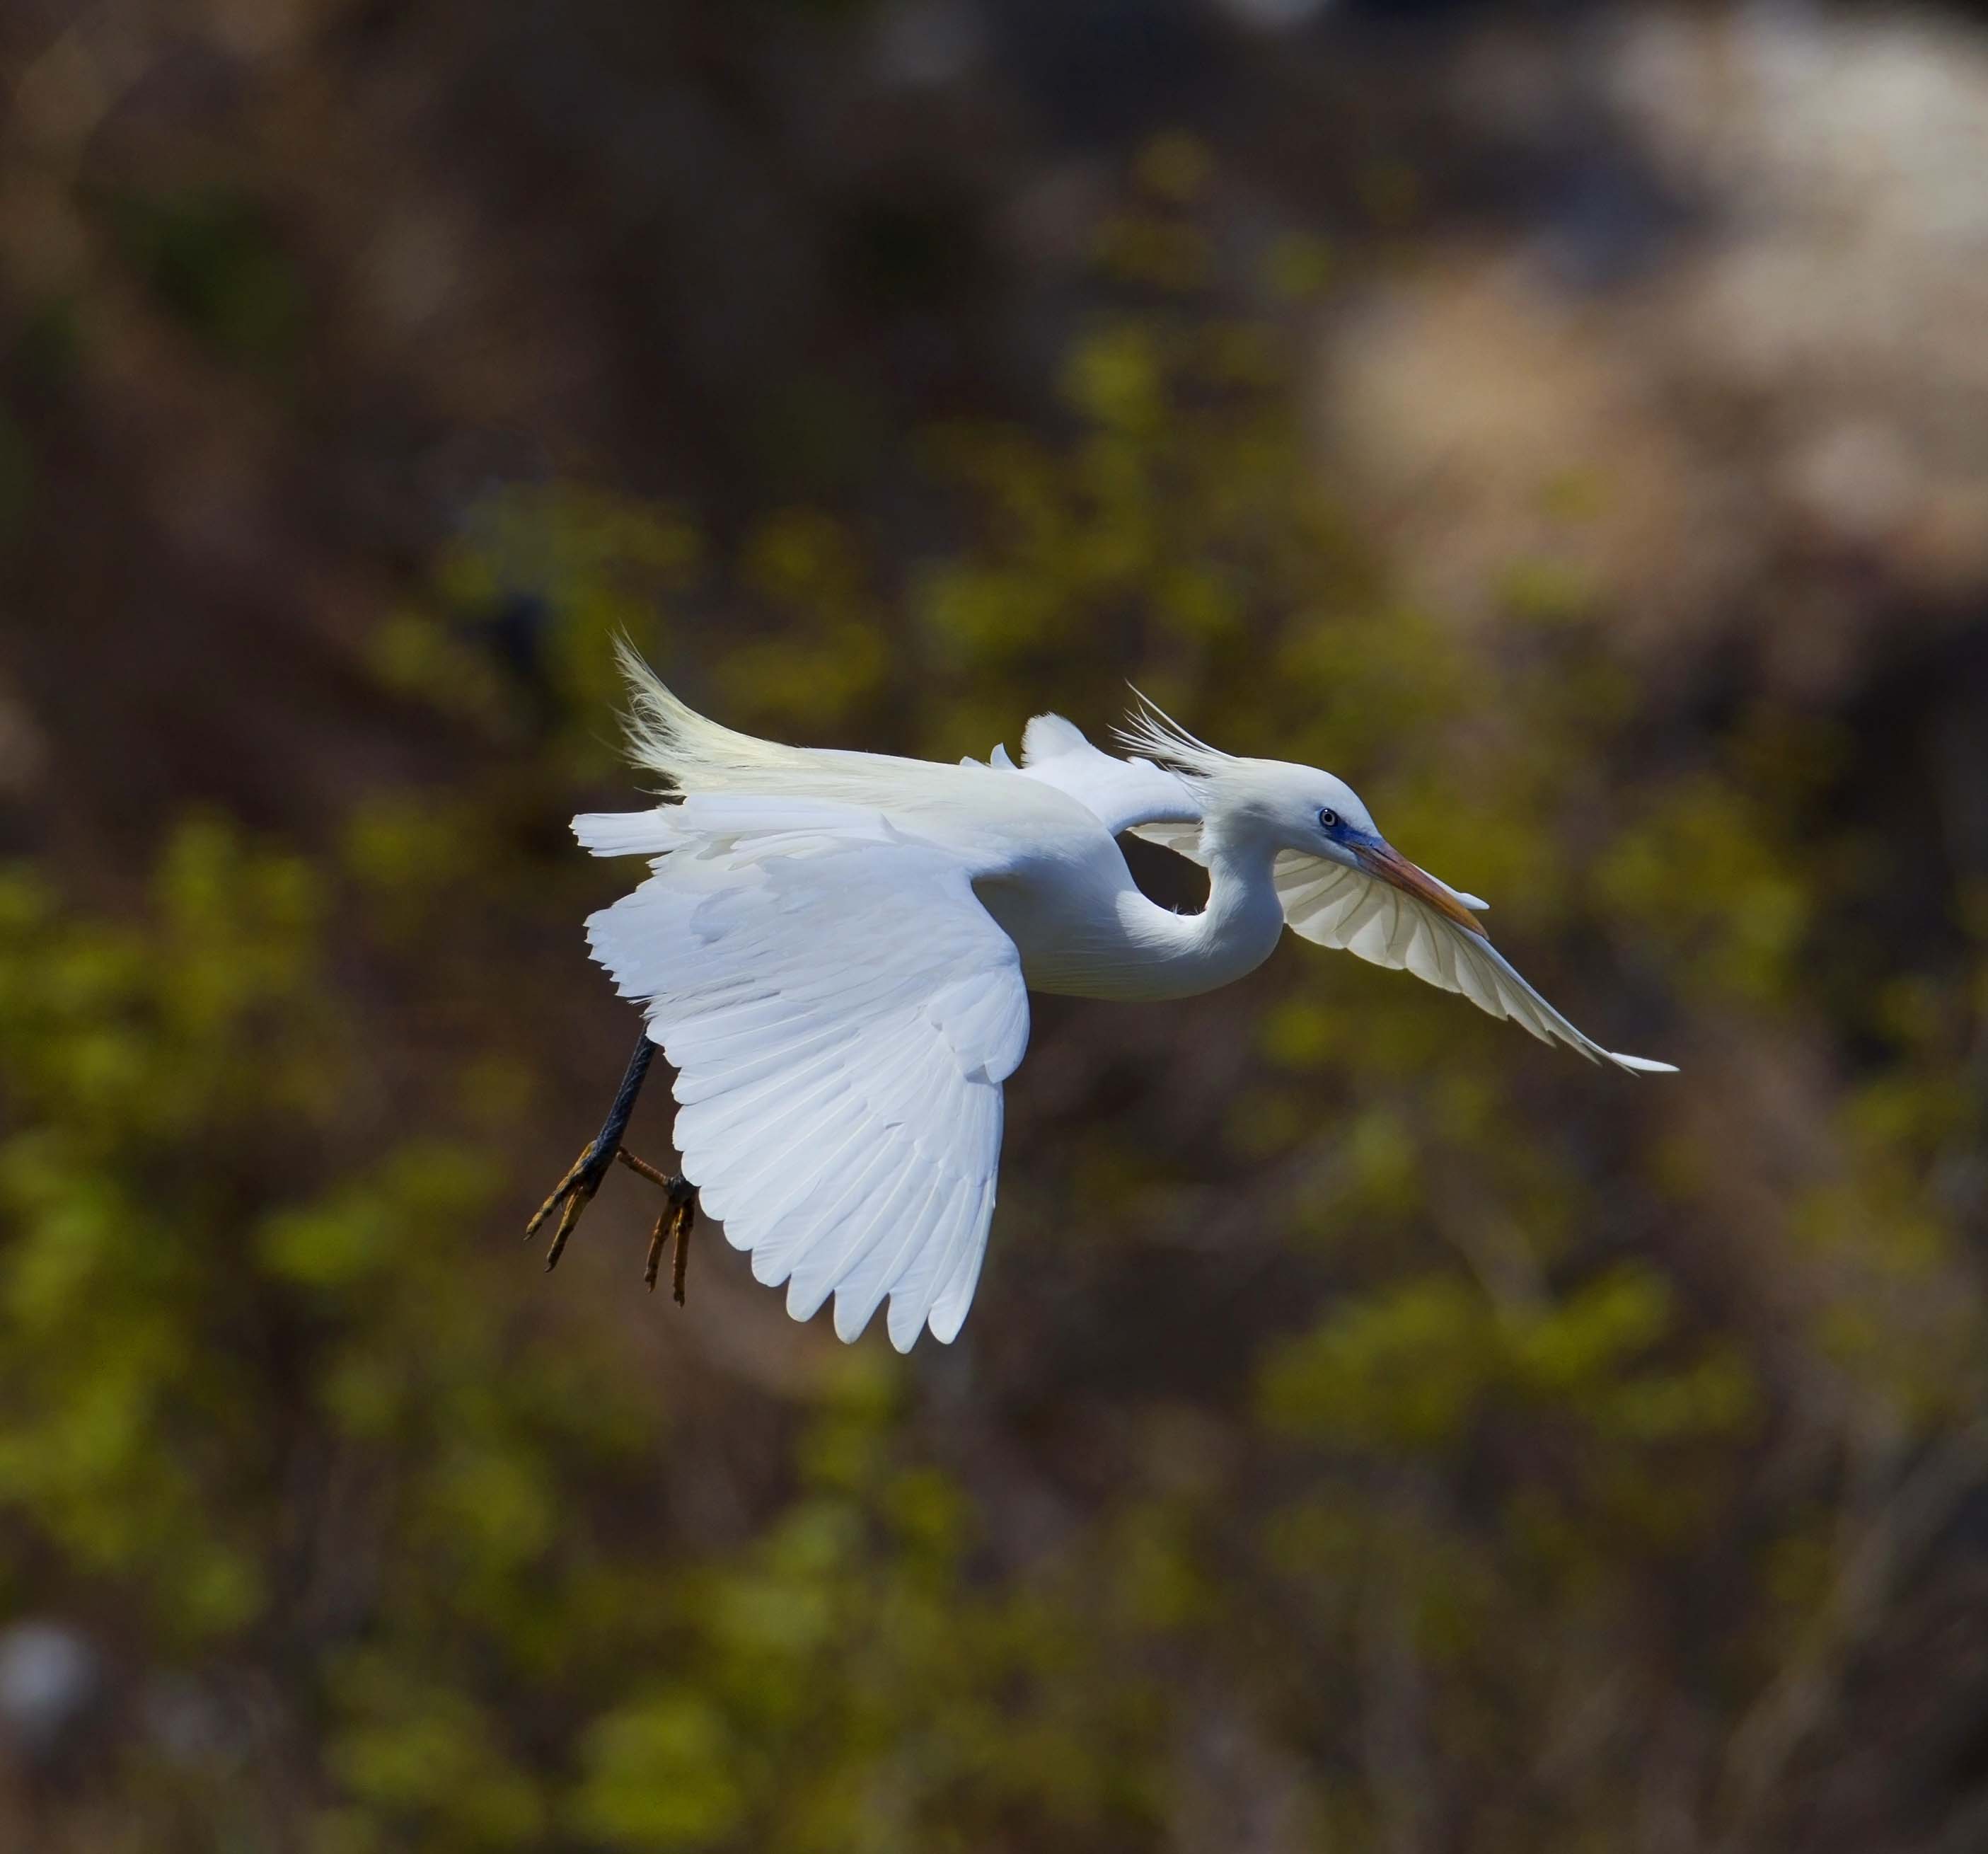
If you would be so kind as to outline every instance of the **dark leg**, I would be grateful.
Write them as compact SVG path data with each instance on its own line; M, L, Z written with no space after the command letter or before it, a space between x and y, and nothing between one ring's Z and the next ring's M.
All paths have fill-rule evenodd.
M645 1033L632 1054L607 1118L599 1134L587 1146L527 1225L526 1239L533 1237L556 1207L561 1213L545 1264L549 1270L556 1267L573 1226L596 1192L617 1152L656 1048Z
M689 1239L698 1204L696 1188L681 1175L668 1176L624 1149L617 1155L622 1162L664 1189L667 1201L651 1233L644 1276L646 1286L653 1292L659 1274L661 1254L665 1241L673 1239L673 1297L679 1306L684 1304Z
M631 1058L605 1123L527 1225L526 1237L532 1237L556 1207L561 1213L545 1263L548 1271L556 1266L570 1233L616 1159L663 1188L667 1203L652 1235L645 1279L653 1291L664 1240L674 1237L673 1287L676 1301L682 1304L688 1239L697 1206L696 1189L683 1176L667 1175L629 1152L621 1143L656 1047L645 1034Z

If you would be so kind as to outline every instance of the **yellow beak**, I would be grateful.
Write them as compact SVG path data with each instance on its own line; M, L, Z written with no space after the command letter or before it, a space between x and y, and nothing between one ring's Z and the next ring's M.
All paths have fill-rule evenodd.
M1372 875L1391 884L1481 938L1486 936L1479 920L1445 887L1384 842L1350 845L1357 860Z

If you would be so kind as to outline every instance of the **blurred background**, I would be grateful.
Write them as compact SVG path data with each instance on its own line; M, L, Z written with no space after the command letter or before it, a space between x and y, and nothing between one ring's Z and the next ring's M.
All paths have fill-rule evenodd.
M5 0L0 61L0 1843L52 1850L1097 1850L1225 1854L1988 1848L1988 12L1976 5L1381 4L1380 0ZM681 1311L638 1286L654 1193L615 1173L549 1279L522 1224L606 1109L635 1023L585 956L580 922L631 878L575 851L568 817L641 802L617 753L614 630L708 712L786 739L958 757L1052 707L1099 734L1134 680L1219 744L1328 766L1354 782L1405 852L1492 901L1500 944L1584 1028L1685 1070L1649 1083L1598 1071L1398 975L1294 947L1234 989L1170 1007L1039 1002L979 1301L955 1347L839 1346L701 1233ZM666 1094L651 1088L630 1145L669 1158Z

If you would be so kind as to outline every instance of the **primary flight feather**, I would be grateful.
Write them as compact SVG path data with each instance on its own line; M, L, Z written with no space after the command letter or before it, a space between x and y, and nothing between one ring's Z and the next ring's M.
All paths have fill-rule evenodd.
M1320 770L1218 753L1146 703L1119 735L1131 757L1104 753L1054 715L1030 722L1019 766L999 747L989 762L948 765L867 753L783 746L726 729L687 707L627 652L633 758L673 789L656 809L576 818L578 839L594 854L649 858L650 878L587 923L593 954L646 1014L646 1037L610 1120L539 1214L566 1206L552 1258L615 1152L652 1044L674 1065L682 1174L763 1282L787 1284L789 1311L806 1320L833 1296L837 1335L854 1340L888 1299L889 1337L903 1351L927 1328L942 1342L957 1335L977 1284L996 1189L1004 1081L1020 1062L1028 1035L1027 990L1122 1000L1186 997L1232 982L1267 959L1284 930L1415 974L1592 1058L1640 1072L1670 1066L1601 1049L1546 1002L1492 946L1473 911L1483 906L1400 857L1345 783ZM1174 914L1138 891L1115 837L1129 830L1192 858L1209 870L1209 902L1199 915Z

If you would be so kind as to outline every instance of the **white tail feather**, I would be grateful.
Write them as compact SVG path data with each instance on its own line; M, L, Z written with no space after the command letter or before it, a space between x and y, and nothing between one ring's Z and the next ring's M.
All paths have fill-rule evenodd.
M617 661L629 684L630 701L625 722L628 753L634 764L666 780L672 787L687 791L743 784L762 786L807 766L813 756L804 751L735 732L699 715L669 690L626 639L616 639Z

